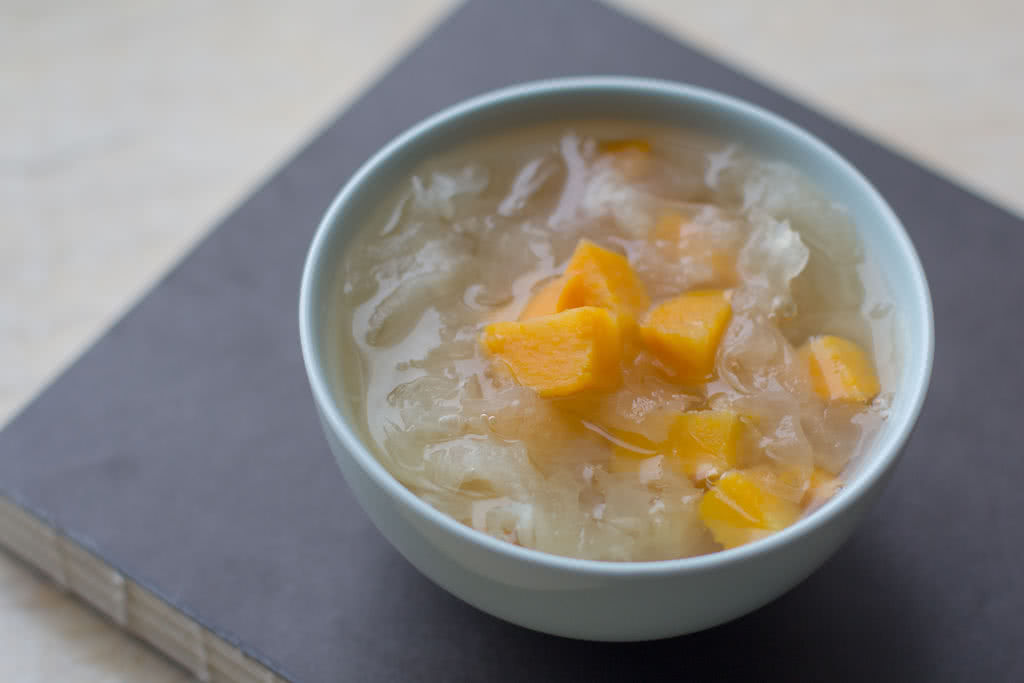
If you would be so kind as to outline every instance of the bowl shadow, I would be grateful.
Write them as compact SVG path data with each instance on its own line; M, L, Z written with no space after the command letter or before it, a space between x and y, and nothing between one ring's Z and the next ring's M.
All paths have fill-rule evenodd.
M861 681L868 680L924 680L927 666L923 648L913 642L920 632L915 606L921 603L906 593L914 584L900 580L900 566L885 559L899 556L886 550L884 538L859 533L829 562L795 589L754 613L710 630L672 639L634 643L595 643L544 635L493 618L448 595L403 563L413 576L403 578L418 583L414 600L404 602L410 613L396 618L419 622L415 630L428 629L433 647L422 668L437 671L438 659L444 660L445 680L690 680L706 677L711 680Z

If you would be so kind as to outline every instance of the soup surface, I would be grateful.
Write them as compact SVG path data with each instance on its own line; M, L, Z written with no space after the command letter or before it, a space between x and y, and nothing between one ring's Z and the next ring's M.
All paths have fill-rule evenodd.
M817 508L841 487L843 473L884 423L890 382L884 371L894 364L893 316L879 275L866 262L850 218L794 170L723 141L657 126L597 121L540 126L467 144L417 168L355 237L337 278L328 328L338 386L380 461L398 480L431 505L467 525L512 543L564 556L615 561L642 561L687 557L741 545L782 529Z

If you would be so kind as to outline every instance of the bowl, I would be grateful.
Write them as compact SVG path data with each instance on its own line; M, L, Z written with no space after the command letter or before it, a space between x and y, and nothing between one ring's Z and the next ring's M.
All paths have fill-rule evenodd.
M302 277L299 310L301 346L310 385L328 443L354 496L385 538L424 575L455 596L494 616L539 631L578 639L628 641L670 637L706 629L757 609L798 584L840 547L882 491L912 431L928 388L933 352L933 322L930 297L923 269L903 226L881 196L861 174L820 140L768 111L720 93L678 83L623 77L582 77L527 83L478 96L434 115L391 141L354 174L328 209L311 244ZM817 182L816 186L851 212L868 258L877 262L898 313L903 361L894 373L894 396L886 423L839 493L817 511L769 537L741 547L692 558L649 562L604 562L556 556L503 542L462 524L430 507L391 476L362 441L347 402L339 400L345 388L332 385L325 360L325 313L331 283L347 245L377 204L417 163L474 137L555 119L598 117L672 124L734 140L764 156L789 163Z

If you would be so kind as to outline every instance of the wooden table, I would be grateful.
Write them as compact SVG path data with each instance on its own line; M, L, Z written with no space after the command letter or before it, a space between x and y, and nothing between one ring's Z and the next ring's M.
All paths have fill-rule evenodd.
M129 306L219 218L373 79L453 5L449 0L304 0L294 3L99 0L91 3L7 1L0 15L0 357L7 359L0 377L0 422L6 421ZM800 0L705 2L694 0L619 0L614 4L700 46L953 177L1014 210L1024 213L1024 41L1019 40L1024 4L1010 0L868 0L856 4ZM0 681L185 681L186 674L0 552Z

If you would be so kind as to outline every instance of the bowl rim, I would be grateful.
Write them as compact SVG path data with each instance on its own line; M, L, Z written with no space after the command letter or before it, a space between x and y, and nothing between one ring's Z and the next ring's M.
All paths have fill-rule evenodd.
M772 553L838 518L877 484L897 461L922 409L930 379L934 352L934 321L930 292L921 262L903 225L879 192L855 167L822 140L780 116L747 101L698 86L666 80L627 76L577 76L526 82L483 93L435 113L399 134L361 165L340 190L319 223L303 266L298 308L301 350L313 397L324 421L363 472L398 505L460 539L510 560L527 563L551 570L607 577L653 577L708 570ZM721 111L769 129L789 144L800 146L843 175L845 183L872 205L872 210L882 217L899 253L899 261L910 273L918 310L906 312L917 318L907 327L920 329L925 348L903 354L910 373L904 391L910 392L905 411L889 417L896 423L882 442L873 445L874 454L852 481L820 508L786 528L744 546L697 556L670 560L621 562L572 558L514 545L463 524L429 505L393 477L365 445L337 407L327 381L315 333L315 292L325 266L327 243L346 205L362 192L365 180L409 143L456 119L462 119L517 101L567 95L572 92L601 93L618 96L634 94L657 95L686 101L711 111Z

